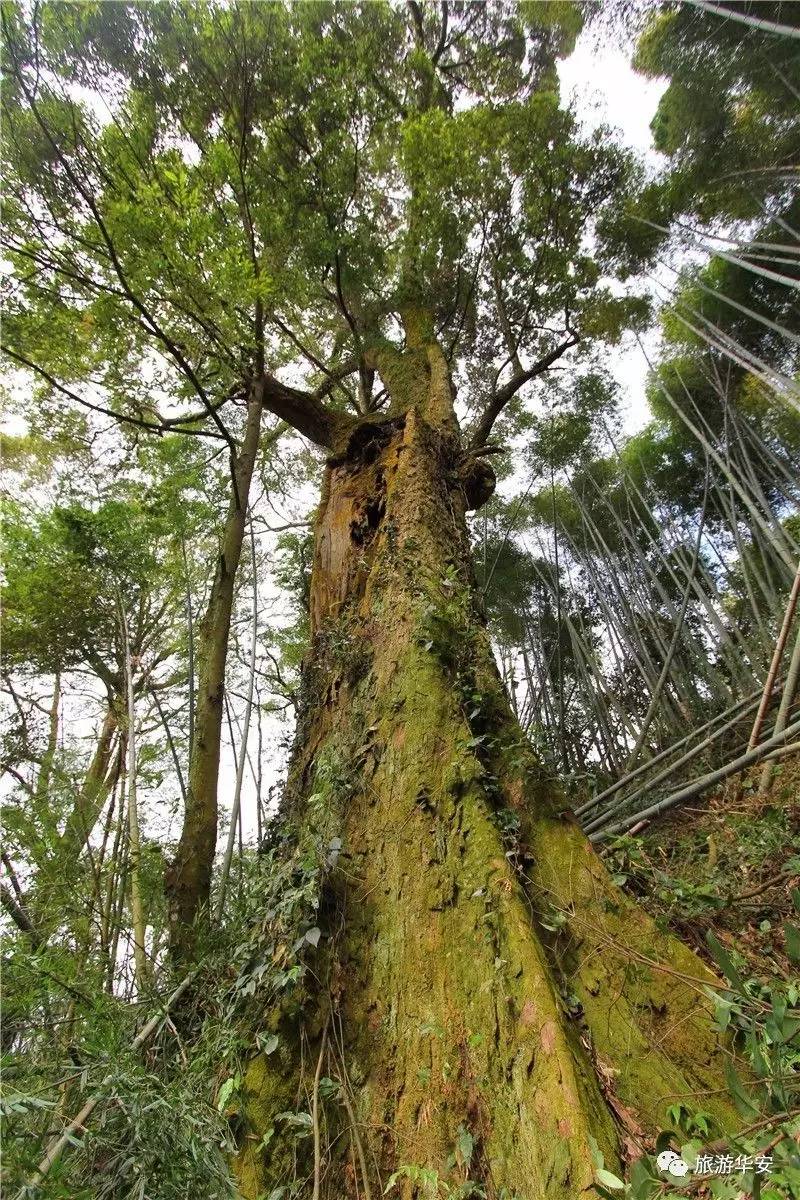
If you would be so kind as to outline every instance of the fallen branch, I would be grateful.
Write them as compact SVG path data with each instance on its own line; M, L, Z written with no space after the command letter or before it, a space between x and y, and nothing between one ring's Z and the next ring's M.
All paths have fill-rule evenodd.
M603 812L584 823L585 832L591 833L606 823L610 815L635 801L641 796L650 792L658 785L674 775L677 771L691 762L718 740L736 726L748 710L745 709L691 749L687 751L679 758L663 769L636 791L618 800Z
M598 806L635 779L646 773L695 738L723 720L736 714L736 721L743 719L758 703L763 690L759 690L744 698L731 707L669 746L631 772L621 777L599 794L575 809L575 815L579 818ZM714 740L717 734L707 740L703 746ZM729 726L725 726L719 733L725 732Z

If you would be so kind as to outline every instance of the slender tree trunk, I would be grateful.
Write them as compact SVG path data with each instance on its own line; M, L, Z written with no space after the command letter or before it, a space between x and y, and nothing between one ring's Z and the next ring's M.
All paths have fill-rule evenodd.
M77 858L93 830L113 782L108 776L114 749L114 741L119 725L119 712L125 709L122 696L114 696L106 710L96 748L82 785L75 797L72 809L67 819L61 839L60 851L65 862Z
M47 745L36 781L34 799L38 804L47 801L49 789L53 771L53 766L58 746L59 720L61 693L61 683L60 674L56 673L54 678L53 693L49 714L48 739Z
M194 617L192 599L191 585L185 539L181 534L181 547L184 571L187 632L187 649L188 659L187 663L188 685L189 720L188 736L189 746L189 758L191 762L194 744L195 690Z
M227 842L220 875L219 889L215 909L215 920L220 921L224 909L225 895L233 854L237 827L238 825L241 844L241 797L246 764L250 723L253 707L254 688L257 663L258 611L257 567L254 536L251 518L250 532L253 608L251 646L247 698L239 749L234 794Z
M131 911L136 987L139 995L146 985L148 977L147 960L145 941L146 929L141 887L141 849L138 807L137 778L136 718L131 649L127 616L121 596L118 596L118 603L122 636L125 673L127 708L127 761L126 765L129 862L131 893Z
M691 952L664 934L617 890L530 750L502 689L476 593L464 509L474 505L473 463L462 454L445 360L437 345L409 336L407 353L379 368L394 403L387 418L360 426L328 468L317 523L311 606L312 652L303 672L303 701L282 819L295 833L299 855L341 837L343 866L331 869L316 921L324 932L300 999L282 1010L280 1052L254 1055L245 1073L237 1176L248 1200L296 1178L316 1179L324 1200L383 1194L390 1172L407 1167L395 1194L408 1198L425 1194L409 1175L423 1167L454 1186L470 1178L494 1198L504 1193L554 1200L590 1200L595 1139L613 1170L620 1140L613 1104L630 1107L650 1130L660 1127L673 1097L697 1091L726 1128L737 1122L725 1098L723 1059L729 1048L711 1028L712 1010L703 987L713 976ZM326 1072L339 1080L341 1102L316 1098L325 1145L288 1139L276 1115L317 1094L314 1078L321 1056ZM567 1017L559 989L575 994L582 1006L581 1018ZM561 933L548 933L556 909L561 915ZM326 1029L334 1030L335 1051L322 1043Z
M201 624L196 654L198 672L193 737L184 820L176 854L165 875L172 949L179 958L190 955L193 943L192 927L199 914L208 916L212 870L217 838L218 801L217 797L226 664L236 574L240 560L251 481L259 444L263 403L260 389L251 393L243 442L231 465L232 477L231 498L208 605Z

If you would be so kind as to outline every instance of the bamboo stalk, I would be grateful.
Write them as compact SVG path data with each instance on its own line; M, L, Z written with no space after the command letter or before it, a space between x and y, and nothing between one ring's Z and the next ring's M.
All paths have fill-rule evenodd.
M60 1135L51 1141L35 1172L19 1192L16 1200L23 1200L30 1191L40 1186L52 1168L59 1160L66 1146L84 1134L86 1123L99 1103L104 1099L103 1089L110 1085L116 1076L112 1073L106 1076L97 1092L89 1098L77 1115L71 1120ZM186 976L169 997L163 1006L145 1025L131 1043L131 1049L135 1051L145 1044L157 1029L163 1019L186 990L200 968L196 968Z
M789 714L800 679L800 626L797 635L780 703L775 726L775 732L782 732L786 727ZM765 797L770 789L774 772L774 763L768 761L763 766L759 784L758 794L760 798Z
M146 928L141 890L140 871L140 857L141 853L136 774L137 766L135 727L135 703L133 683L133 673L127 616L121 595L118 591L118 605L123 642L127 704L127 726L128 826L130 851L131 911L134 947L135 979L137 990L141 991L147 983L148 974L145 941Z
M791 591L784 614L782 625L776 643L758 709L747 748L751 749L757 744L771 697L780 663L783 655L800 593L800 561L798 565Z
M800 720L771 736L768 740L722 767L701 777L685 787L656 803L602 830L597 830L590 835L590 841L595 842L625 832L639 822L660 814L676 805L692 799L709 788L723 781L731 775L748 767L759 761L770 752L800 734Z

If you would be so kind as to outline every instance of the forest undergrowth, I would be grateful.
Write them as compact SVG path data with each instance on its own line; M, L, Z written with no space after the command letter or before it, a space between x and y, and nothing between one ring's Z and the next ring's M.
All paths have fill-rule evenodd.
M696 1165L698 1154L710 1157L708 1178L688 1188L683 1184L652 1183L659 1172L645 1156L632 1170L628 1188L607 1193L642 1198L654 1195L776 1200L800 1195L796 1148L800 1143L800 1101L797 1084L800 1020L800 755L787 756L777 769L772 791L766 798L758 795L759 768L727 782L719 791L688 807L663 815L637 836L623 835L608 844L603 854L615 880L653 916L659 926L672 930L725 978L728 988L718 993L717 1021L744 1042L755 1078L748 1086L731 1074L728 1081L747 1130L736 1139L718 1139L699 1096L678 1098L670 1110L683 1158ZM769 1172L753 1172L752 1165L759 1155L773 1157ZM726 1153L732 1161L729 1175L711 1176Z

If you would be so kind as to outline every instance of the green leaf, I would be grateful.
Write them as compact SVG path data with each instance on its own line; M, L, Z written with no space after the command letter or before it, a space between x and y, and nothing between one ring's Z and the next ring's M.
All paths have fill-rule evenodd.
M648 1194L651 1185L656 1182L656 1178L651 1171L649 1161L645 1156L632 1162L630 1173L630 1184L634 1200L638 1200Z
M261 1048L264 1054L271 1055L278 1047L280 1039L276 1034L269 1035L261 1041Z
M743 981L728 952L710 929L706 936L706 942L713 957L725 976L738 990L743 991L744 987Z
M611 1172L604 1168L597 1169L597 1177L598 1181L608 1188L615 1190L619 1190L624 1189L625 1185L624 1181L620 1179Z
M592 1156L593 1163L596 1168L602 1168L604 1165L604 1156L598 1145L596 1140L592 1135L588 1135L588 1139Z
M300 1112L287 1111L278 1114L275 1120L282 1120L287 1126L295 1131L295 1136L302 1138L309 1136L313 1128L313 1120L310 1114L304 1111Z
M724 1032L729 1026L732 1012L734 1007L732 1003L717 995L715 1002L715 1026L720 1032Z
M457 1138L457 1148L462 1163L465 1167L469 1167L473 1153L475 1144L475 1140L471 1134L464 1125L460 1125Z
M239 1076L233 1076L228 1078L221 1086L217 1102L217 1108L219 1112L223 1112L231 1096L238 1086Z
M730 1059L725 1058L725 1072L729 1090L734 1100L738 1111L744 1116L758 1116L760 1111L758 1106L745 1089Z
M800 929L788 922L784 924L784 930L786 949L787 955L793 964L800 964Z

